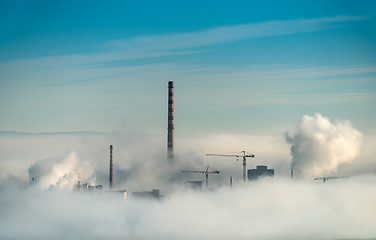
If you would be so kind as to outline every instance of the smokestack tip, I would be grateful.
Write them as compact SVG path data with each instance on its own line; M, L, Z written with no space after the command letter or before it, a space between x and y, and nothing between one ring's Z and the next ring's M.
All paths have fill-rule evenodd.
M173 81L169 81L168 83L169 87L173 87Z

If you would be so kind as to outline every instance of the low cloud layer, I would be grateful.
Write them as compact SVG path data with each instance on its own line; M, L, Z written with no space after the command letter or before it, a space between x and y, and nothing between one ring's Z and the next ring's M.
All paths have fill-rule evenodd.
M175 162L171 165L167 164L166 135L89 134L0 136L1 169L0 176L0 239L300 239L325 239L374 238L376 221L374 217L376 192L374 187L376 183L374 137L364 136L345 121L333 123L318 114L314 116L304 116L295 130L287 133L288 144L283 135L277 136L218 135L206 136L177 136ZM275 177L262 179L256 182L242 183L242 164L236 158L206 157L205 153L229 153L244 150L257 156L247 161L247 169L254 168L258 165L265 165L275 170ZM305 157L303 162L298 158L292 160L296 170L300 171L302 177L330 173L345 174L351 177L325 182L311 180L289 179L291 158L289 149L292 145L294 152L292 157ZM209 175L209 190L193 191L185 189L184 182L190 180L205 180L204 174L194 173L182 173L181 170L204 170L207 165L221 173ZM133 191L149 191L157 187L165 197L161 200L138 199L131 195ZM115 187L112 192L108 189L109 160L109 144L114 145L114 167ZM82 183L95 185L104 184L104 190L95 192L80 192L71 190L77 184L78 174ZM127 189L127 199L120 193L121 189ZM229 176L233 176L233 188L229 186ZM32 176L36 179L34 184L29 183Z
M105 192L96 194L89 192L39 192L31 188L20 190L11 189L1 190L0 199L1 204L0 213L0 238L9 239L199 239L347 239L351 238L361 239L372 238L376 236L374 213L376 209L374 202L376 195L374 188L376 180L374 175L323 183L283 180L275 181L266 179L245 185L237 185L232 188L224 187L211 192L176 191L160 201L134 198L130 195L125 201L121 194Z
M87 135L83 134L61 135L41 135L28 136L0 136L0 150L3 156L0 166L3 170L0 174L0 185L8 179L19 178L25 186L34 177L43 189L56 184L60 179L71 186L76 184L79 173L81 183L86 183L98 185L103 184L105 189L108 188L109 174L109 144L114 145L114 184L116 189L139 190L146 190L154 188L159 188L165 191L176 185L182 185L189 180L201 181L205 179L204 174L192 173L182 173L181 170L204 170L209 165L211 169L220 171L220 174L213 174L209 176L209 187L215 187L229 185L229 176L233 177L234 184L242 181L242 163L235 158L209 157L205 153L233 153L245 150L257 156L248 160L247 167L254 168L258 165L266 165L277 170L277 176L287 175L289 171L289 155L288 146L281 136L214 135L210 136L177 136L174 164L169 165L167 161L166 136L162 135L127 135L109 134Z
M300 174L301 177L306 178L318 177L326 174L330 174L336 171L341 164L353 162L359 157L362 140L362 134L352 126L349 121L340 121L333 123L327 118L319 114L312 116L304 115L300 122L294 130L286 133L286 141L291 144L291 154L292 158L291 165L291 169Z

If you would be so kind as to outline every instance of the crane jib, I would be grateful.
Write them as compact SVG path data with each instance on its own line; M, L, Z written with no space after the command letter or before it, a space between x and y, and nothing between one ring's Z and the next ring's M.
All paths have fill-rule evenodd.
M246 154L246 151L245 151L240 152L244 154L240 155L236 154L205 154L208 156L215 156L230 157L234 157L238 158L242 157L243 159L243 164L242 162L243 168L243 182L247 181L246 180L246 158L249 157L253 158L256 156L252 154Z

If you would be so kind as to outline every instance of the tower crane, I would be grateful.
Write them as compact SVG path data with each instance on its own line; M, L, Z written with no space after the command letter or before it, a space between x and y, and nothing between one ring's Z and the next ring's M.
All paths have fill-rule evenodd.
M317 180L323 180L323 184L324 183L328 180L331 179L346 178L348 177L344 176L340 177L334 176L330 176L328 177L320 177L314 178L315 182Z
M205 171L192 170L194 171L184 170L182 171L183 173L188 172L195 172L202 173L206 175L206 188L208 188L208 174L218 174L221 172L217 171L210 171L210 172L208 171L209 167L208 165Z
M253 158L256 156L251 154L246 154L246 152L245 151L241 151L242 154L238 155L240 154L205 154L208 156L215 156L232 157L236 157L238 161L239 156L243 158L243 164L242 162L243 168L243 180L245 183L246 179L246 158L250 157Z

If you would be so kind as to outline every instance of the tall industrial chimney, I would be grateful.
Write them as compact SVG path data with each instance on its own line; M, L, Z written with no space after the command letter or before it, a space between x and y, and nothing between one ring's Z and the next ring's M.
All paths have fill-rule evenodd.
M291 179L293 179L293 173L294 175L293 169L292 167L291 170Z
M110 171L109 180L109 184L110 190L113 186L113 147L114 146L110 145Z
M168 137L167 141L168 155L168 161L171 162L173 161L174 145L174 109L173 90L173 81L169 81L168 84Z

